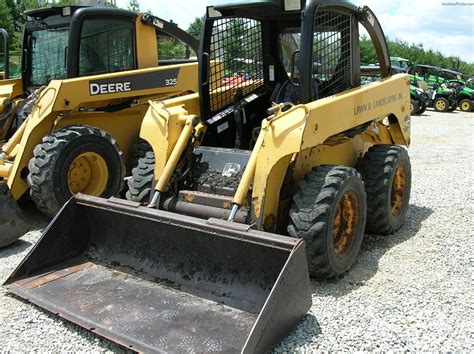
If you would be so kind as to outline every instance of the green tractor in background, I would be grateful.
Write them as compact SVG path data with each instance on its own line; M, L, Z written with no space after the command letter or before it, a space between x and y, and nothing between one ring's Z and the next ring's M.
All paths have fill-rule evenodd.
M430 100L428 94L422 89L410 84L410 115L420 115L424 113L427 107L429 100Z
M430 99L427 93L423 89L410 84L410 115L420 115L425 112L427 106ZM401 57L390 57L391 68L393 72L403 73L407 73L409 70L409 60Z
M447 87L451 88L457 92L457 100L458 106L460 110L466 112L470 112L474 110L474 87L468 87L470 86L474 86L474 82L469 82L465 79L464 74L456 70L440 68L439 73L440 79L443 79Z
M458 107L458 96L455 90L447 87L444 79L438 75L440 69L436 67L427 65L416 65L410 69L410 83L416 87L420 88L427 92L429 98L427 104L428 107L432 107L439 112L452 112Z
M401 57L390 57L391 67L400 72L411 72L410 79L411 84L420 87L417 83L424 81L426 82L431 91L436 91L436 95L439 95L438 100L433 99L432 106L438 111L454 111L458 106L461 111L469 112L474 110L474 80L466 80L463 73L456 70L446 69L428 65L416 65L411 69L409 60ZM456 104L454 105L446 89L450 89L455 92L456 100ZM412 88L410 90L413 101L414 96ZM445 98L448 102L447 103L441 98ZM425 87L421 82L421 86Z

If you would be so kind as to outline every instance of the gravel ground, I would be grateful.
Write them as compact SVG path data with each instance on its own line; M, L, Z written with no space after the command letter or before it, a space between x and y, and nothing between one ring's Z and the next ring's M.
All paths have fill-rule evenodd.
M429 110L423 115L412 119L412 145L410 149L413 177L412 196L405 226L391 237L366 236L359 259L352 270L338 281L313 281L313 305L310 312L296 330L276 347L275 351L339 350L344 351L367 350L454 351L462 350L471 351L474 347L474 293L473 289L474 197L474 113L438 113ZM120 347L6 294L4 289L0 289L0 351L123 351ZM11 247L0 251L0 281L4 281L39 237L39 232L31 232Z

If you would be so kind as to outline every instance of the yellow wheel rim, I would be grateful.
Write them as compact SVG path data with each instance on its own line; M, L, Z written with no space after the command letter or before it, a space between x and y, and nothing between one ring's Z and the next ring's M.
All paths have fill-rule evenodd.
M461 105L461 110L466 111L468 111L470 108L470 104L467 102L462 102Z
M335 252L337 256L342 257L348 254L352 247L356 238L358 221L359 217L358 212L358 206L359 202L356 194L352 191L344 194L340 201L336 211L332 233Z
M414 108L414 107L412 103L410 103L410 113L413 114Z
M445 102L441 100L440 100L436 102L436 108L439 110L444 110L446 106Z
M396 169L392 184L391 199L391 211L393 216L397 216L400 212L403 207L405 199L406 181L406 171L404 166L400 165Z
M99 154L92 152L87 152L77 156L72 162L68 171L68 183L69 189L72 194L83 193L88 195L99 196L103 193L107 185L108 177L108 170L106 162Z

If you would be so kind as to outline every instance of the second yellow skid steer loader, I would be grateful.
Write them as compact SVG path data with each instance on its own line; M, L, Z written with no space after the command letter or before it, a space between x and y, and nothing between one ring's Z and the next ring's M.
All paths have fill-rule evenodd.
M62 7L28 11L24 34L22 78L0 81L0 95L5 94L0 114L0 178L8 187L2 186L0 198L0 247L8 245L27 231L29 218L23 215L23 209L14 203L28 194L41 212L52 217L70 197L78 192L103 197L117 196L124 187L124 176L149 147L141 141L137 141L142 120L150 99L163 99L197 91L197 58L190 58L191 51L198 52L198 41L175 25L150 15L139 15L127 10L93 7ZM177 43L173 48L175 56L169 57L170 40ZM10 137L7 141L1 142L4 137Z
M201 32L199 93L151 103L139 134L153 146L133 171L127 201L76 195L62 208L37 244L6 282L9 291L54 313L134 350L150 352L232 352L261 353L269 350L293 329L311 305L309 274L315 277L338 277L350 268L358 255L365 231L390 235L403 225L409 201L411 172L407 150L410 139L409 84L407 74L391 75L386 40L375 16L368 7L359 8L346 1L309 0L304 3L273 0L208 7ZM359 22L369 31L380 63L381 81L360 87Z

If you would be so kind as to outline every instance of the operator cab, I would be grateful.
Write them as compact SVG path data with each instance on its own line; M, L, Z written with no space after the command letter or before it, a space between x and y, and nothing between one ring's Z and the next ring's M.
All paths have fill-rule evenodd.
M160 53L163 60L155 63L140 63L136 49L143 43L138 43L142 29L137 28L137 14L131 11L115 8L97 7L66 6L27 11L23 43L22 72L24 87L35 88L47 85L50 81L137 69L154 65L178 64L196 57L198 46L196 40L173 24L147 14L142 16L141 20L144 24L155 28L157 40L157 48L149 47L150 57L153 50Z
M285 105L284 110L298 104L305 104L337 94L361 85L358 21L364 25L374 41L381 67L382 78L389 75L390 63L383 34L373 13L367 8L359 8L346 1L296 1L273 0L208 7L202 30L200 80L201 114L209 127L204 144L229 148L252 149L262 120L268 116L267 110L273 103Z
M26 11L24 14L26 20L25 24L22 48L22 73L23 83L25 88L36 88L48 84L51 80L67 78L66 59L71 19L75 12L83 7L78 6L70 6L66 7L55 7L38 9Z

